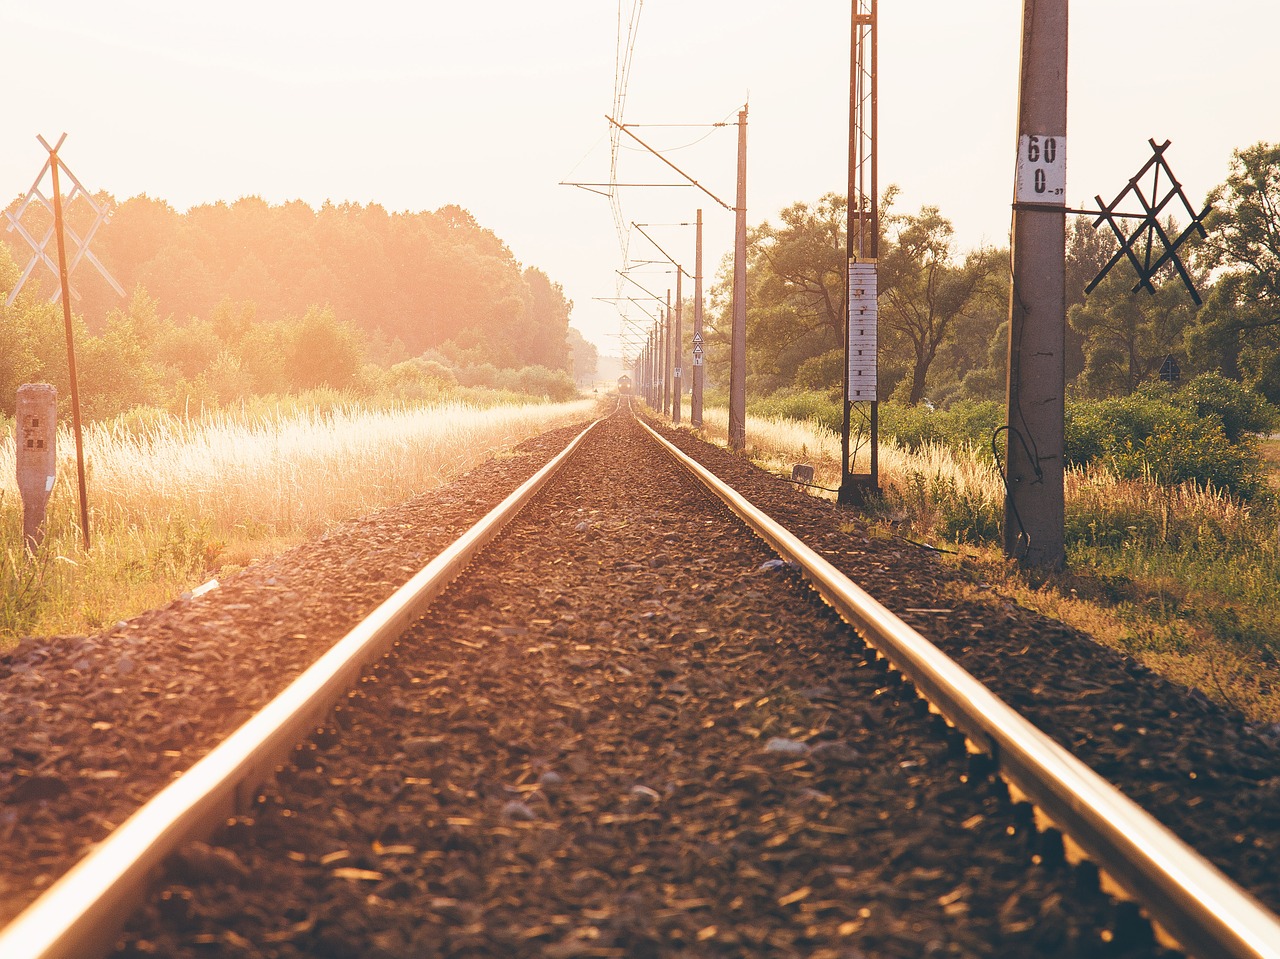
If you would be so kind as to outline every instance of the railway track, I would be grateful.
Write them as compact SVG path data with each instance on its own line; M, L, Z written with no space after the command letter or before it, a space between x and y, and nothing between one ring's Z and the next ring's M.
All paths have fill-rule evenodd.
M542 492L489 550L471 559L490 533L479 533L431 565L444 572L437 586L425 570L403 589L424 603L469 562L468 574L415 626L416 612L381 609L380 624L357 627L340 646L364 650L343 665L336 646L324 679L285 693L303 709L286 727L255 717L266 732L227 742L201 763L216 786L174 785L156 800L177 810L145 809L0 935L0 955L83 955L108 951L126 905L141 901L148 875L175 849L162 886L125 933L125 953L175 955L687 954L1080 955L1108 937L1115 955L1160 955L1128 911L1079 881L1092 870L1055 867L1055 833L1039 834L983 760L966 759L964 744L996 759L1014 791L1064 832L1198 955L1280 955L1276 920L1044 737L1003 713L1001 705L782 530L763 532L881 652L870 650L801 583L799 570L744 533L723 505L755 517L728 491L714 498L621 412L576 440L583 445ZM1229 760L1264 801L1278 768L1262 739ZM904 593L906 615L935 619L953 594L924 584L931 604ZM840 561L853 535L830 527L806 538ZM1016 634L1026 623L981 625L962 608L957 632L973 637L1000 626ZM773 488L781 513L806 514L816 504ZM919 689L965 734L952 733L921 707ZM1093 748L1102 728L1078 727L1064 738ZM190 831L206 837L232 819L215 846L183 841ZM1183 791L1192 809L1214 808L1215 796ZM1153 722L1141 735L1158 744L1164 732ZM285 759L281 773L259 792L258 786ZM911 678L883 669L885 655ZM1177 713L1165 699L1152 713Z

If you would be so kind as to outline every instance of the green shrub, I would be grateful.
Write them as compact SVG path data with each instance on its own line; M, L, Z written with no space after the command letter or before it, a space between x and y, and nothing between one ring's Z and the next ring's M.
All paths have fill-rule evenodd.
M843 388L841 384L845 368L844 350L841 348L807 359L800 364L796 371L794 382L796 388L803 391L819 393L840 400Z
M1215 417L1221 424L1229 442L1238 443L1248 434L1270 433L1276 427L1280 412L1262 396L1238 382L1226 378L1216 373L1206 373L1196 377L1175 393L1174 402L1191 404L1200 417Z
M1266 408L1254 409L1247 400L1209 380L1196 391L1169 393L1166 388L1148 387L1131 396L1068 404L1066 419L1066 457L1069 465L1103 464L1125 479L1147 478L1166 486L1188 481L1230 491L1246 498L1254 496L1263 486L1263 468L1251 433L1241 431L1246 424L1265 423ZM1240 439L1232 443L1218 409L1225 409Z
M843 428L842 400L838 397L833 399L824 392L786 389L777 392L765 399L753 401L750 411L753 415L789 419L801 422L812 421L838 434Z
M529 396L541 396L557 402L568 401L577 395L578 390L571 376L563 370L553 370L537 364L514 371L514 389Z
M944 409L932 409L924 405L913 406L894 404L883 404L880 408L880 426L882 433L895 438L900 445L915 451L924 445L932 443L955 449L970 447L984 449L989 447L992 434L1005 422L1005 405L995 401L964 400Z

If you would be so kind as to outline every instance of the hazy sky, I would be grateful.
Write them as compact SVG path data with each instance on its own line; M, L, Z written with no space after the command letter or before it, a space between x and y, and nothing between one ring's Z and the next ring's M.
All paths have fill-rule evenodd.
M620 324L614 306L592 298L615 296L622 256L607 199L558 182L607 180L618 19L618 0L421 0L417 3L233 0L210 3L0 0L0 76L7 94L0 133L0 196L25 193L45 156L35 137L69 133L63 157L90 189L105 189L121 199L143 192L181 208L253 194L270 200L379 202L393 211L462 205L507 242L520 262L544 269L576 303L573 324L608 352ZM1147 137L1174 141L1167 157L1195 203L1224 178L1232 149L1280 137L1280 87L1274 67L1280 4L1270 0L1075 0L1071 5L1068 200L1074 205L1116 193L1149 155ZM625 115L629 122L696 124L732 119L750 97L748 204L753 225L793 202L845 190L850 3L831 0L645 0L640 18ZM901 185L900 210L934 203L954 222L961 247L1006 242L1012 186L1021 4L1010 0L883 0L880 4L880 181ZM732 245L732 217L694 189L623 190L623 219L643 223L691 222L699 204L705 209L707 277ZM676 127L639 130L720 197L733 201L735 130ZM621 180L673 182L644 152L625 150L619 166ZM693 230L664 225L647 230L673 255L693 266ZM661 296L675 278L655 272L636 277ZM659 258L640 235L632 236L633 259Z

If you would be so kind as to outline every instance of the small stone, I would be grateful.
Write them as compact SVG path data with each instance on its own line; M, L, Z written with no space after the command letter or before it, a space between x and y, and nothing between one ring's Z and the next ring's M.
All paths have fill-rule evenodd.
M552 770L549 770L542 773L539 777L538 781L541 786L554 788L563 784L564 780L560 774Z
M401 747L408 758L419 759L429 757L438 743L427 737L412 737L404 740Z
M176 865L175 872L189 884L194 885L205 881L224 882L234 882L249 878L250 871L234 852L229 849L196 841L185 845L175 856Z
M532 821L536 819L537 815L533 809L525 803L519 800L512 800L503 805L502 812L503 818L513 821Z
M819 743L813 746L810 751L810 755L815 759L831 764L852 764L861 758L861 754L845 742L837 740L831 740Z
M127 656L122 656L117 664L117 671L123 675L130 675L135 669L135 665L132 659Z
M788 756L798 756L807 755L810 751L810 747L802 742L782 737L772 737L767 740L764 748L764 752Z
M658 802L661 798L660 794L655 790L650 787L640 784L631 787L629 791L629 797L635 802L646 805Z
M827 794L815 789L806 787L797 794L800 801L814 803L825 806L829 806L833 805L837 802Z
M30 777L23 777L19 780L19 784L14 791L14 798L20 802L54 799L63 795L68 791L68 787L60 776L45 774L38 774Z
M757 572L784 571L788 569L799 569L798 564L792 561L776 558L765 561L757 567Z
M575 527L575 531L580 532L584 532L588 531L591 527L591 523L587 521L583 521L578 523Z

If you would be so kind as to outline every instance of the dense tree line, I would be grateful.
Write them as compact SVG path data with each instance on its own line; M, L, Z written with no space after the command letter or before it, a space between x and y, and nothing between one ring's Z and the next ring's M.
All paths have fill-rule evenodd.
M456 205L431 212L390 213L376 204L326 204L317 210L297 201L274 206L254 197L194 207L184 214L145 194L114 205L112 219L95 236L92 250L130 294L124 302L86 262L75 273L80 372L89 415L109 415L134 405L224 403L245 395L295 392L320 387L374 389L396 365L419 359L448 370L454 379L485 379L478 371L491 370L489 386L516 382L495 371L531 368L555 372L563 384L575 364L594 367L594 353L582 342L570 349L568 321L572 305L559 285L535 267L523 267L499 238ZM10 410L16 385L36 378L66 384L61 312L46 302L53 280L44 270L0 320L0 410ZM10 291L30 252L10 233L0 247L0 290ZM67 218L83 234L87 210L72 205ZM29 213L23 222L38 236L47 228ZM415 376L407 366L392 381Z
M1124 263L1086 297L1084 289L1116 250L1115 238L1096 230L1087 216L1069 223L1067 250L1067 373L1072 396L1097 399L1131 395L1156 378L1166 357L1172 355L1186 374L1218 373L1280 404L1280 146L1261 143L1234 153L1226 181L1211 193L1206 238L1182 248L1205 304L1197 309L1171 267L1157 275L1153 293L1140 288ZM895 209L896 190L891 187L883 199L879 258L880 398L906 404L998 400L1004 397L1008 331L1009 258L1007 249L958 250L950 223L936 206L905 213ZM759 397L788 390L825 390L838 396L841 390L843 312L846 295L844 196L829 194L812 203L798 202L748 233L748 390ZM711 293L711 378L726 380L731 278L726 262Z

